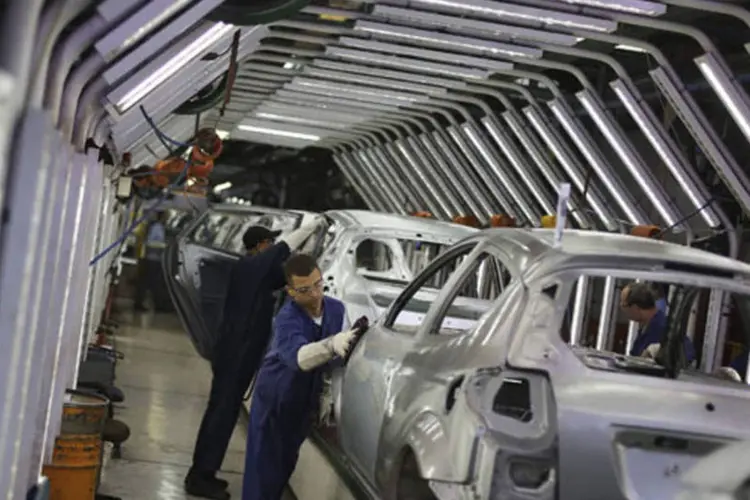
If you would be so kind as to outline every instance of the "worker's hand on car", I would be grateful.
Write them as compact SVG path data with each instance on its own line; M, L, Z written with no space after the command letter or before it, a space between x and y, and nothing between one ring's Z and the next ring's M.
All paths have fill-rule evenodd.
M357 335L357 329L352 329L337 334L332 337L332 346L336 355L342 358L346 357Z
M660 343L653 343L646 348L640 356L651 359L656 359L660 349Z

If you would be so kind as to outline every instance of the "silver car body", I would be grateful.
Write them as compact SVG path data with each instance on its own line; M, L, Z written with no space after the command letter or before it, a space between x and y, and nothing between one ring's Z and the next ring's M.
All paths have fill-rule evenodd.
M679 475L700 457L732 440L750 438L744 415L750 413L750 390L742 384L715 379L701 373L683 371L677 379L643 375L631 370L654 362L605 352L570 347L559 334L576 280L582 275L669 281L745 294L750 293L750 265L687 247L616 234L566 231L560 248L554 246L552 230L498 229L484 231L448 249L411 283L358 343L346 367L334 377L334 395L340 445L362 481L387 500L405 497L395 494L408 456L413 462L438 499L542 499L601 500L673 498L679 489ZM476 268L478 258L501 264L511 276L496 300L451 300ZM443 265L462 254L461 263L438 290L420 286ZM428 310L399 318L420 294Z
M420 218L355 210L338 210L325 213L331 224L326 234L315 235L305 246L320 255L321 269L326 279L326 293L345 301L351 320L363 315L374 320L429 259L428 250L434 253L477 231L468 227ZM165 254L165 272L172 297L183 323L201 355L208 358L221 315L227 280L232 264L243 252L242 235L247 228L256 224L286 233L311 221L317 215L311 212L283 210L252 206L223 204L210 207L188 224ZM357 247L367 240L381 248L387 249L387 258L380 271L357 268ZM411 244L421 246L422 252L410 249Z

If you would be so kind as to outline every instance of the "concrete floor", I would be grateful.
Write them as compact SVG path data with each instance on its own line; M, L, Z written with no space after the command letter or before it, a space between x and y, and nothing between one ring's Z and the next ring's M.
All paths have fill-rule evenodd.
M122 446L123 455L121 460L109 460L104 469L100 492L120 497L124 500L179 500L191 498L183 492L183 480L191 463L194 442L206 402L210 384L210 369L207 363L197 356L188 336L174 316L137 315L132 318L132 325L122 325L116 337L116 348L126 356L118 365L116 385L124 391L126 399L122 407L116 410L117 417L131 426L131 438ZM245 432L242 419L233 437L220 477L229 480L232 499L240 499L244 456ZM131 317L126 314L122 321Z

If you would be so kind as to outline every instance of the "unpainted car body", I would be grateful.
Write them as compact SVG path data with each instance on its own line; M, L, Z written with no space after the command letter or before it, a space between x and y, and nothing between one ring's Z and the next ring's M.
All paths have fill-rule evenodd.
M581 274L634 279L673 281L689 286L713 287L740 294L750 294L750 265L695 249L644 239L603 233L566 231L560 247L554 247L552 230L499 229L480 232L443 252L409 285L357 344L346 367L334 376L334 395L340 445L360 478L386 500L417 498L504 500L528 499L601 500L674 498L679 488L679 476L700 457L731 441L750 437L745 417L750 411L750 391L745 385L713 378L697 372L682 371L676 379L666 378L664 368L649 360L568 346L560 334L574 285ZM447 266L451 271L445 280L434 279Z
M472 228L425 219L355 210L338 210L325 213L331 225L305 244L306 249L319 256L328 294L345 301L351 322L363 314L374 320L413 277L415 273L433 254L476 231ZM189 333L199 353L209 360L221 318L227 282L232 265L244 252L241 236L250 225L262 225L285 233L300 227L316 215L309 212L227 204L213 206L197 217L184 229L165 253L165 272L172 297L184 326ZM361 252L363 243L369 243L372 251ZM366 265L360 266L362 259Z

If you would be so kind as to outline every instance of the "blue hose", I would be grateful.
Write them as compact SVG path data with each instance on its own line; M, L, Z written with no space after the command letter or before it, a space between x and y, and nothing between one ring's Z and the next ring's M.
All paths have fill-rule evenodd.
M120 246L125 240L138 226L155 212L161 204L165 201L170 189L176 186L187 176L191 163L191 159L189 157L183 170L174 182L164 189L156 203L150 208L113 242L98 254L90 261L89 266L93 266L96 264L112 250ZM170 143L178 147L190 147L189 144L179 142L169 137L160 130L146 112L143 106L139 107L146 121L157 136Z

